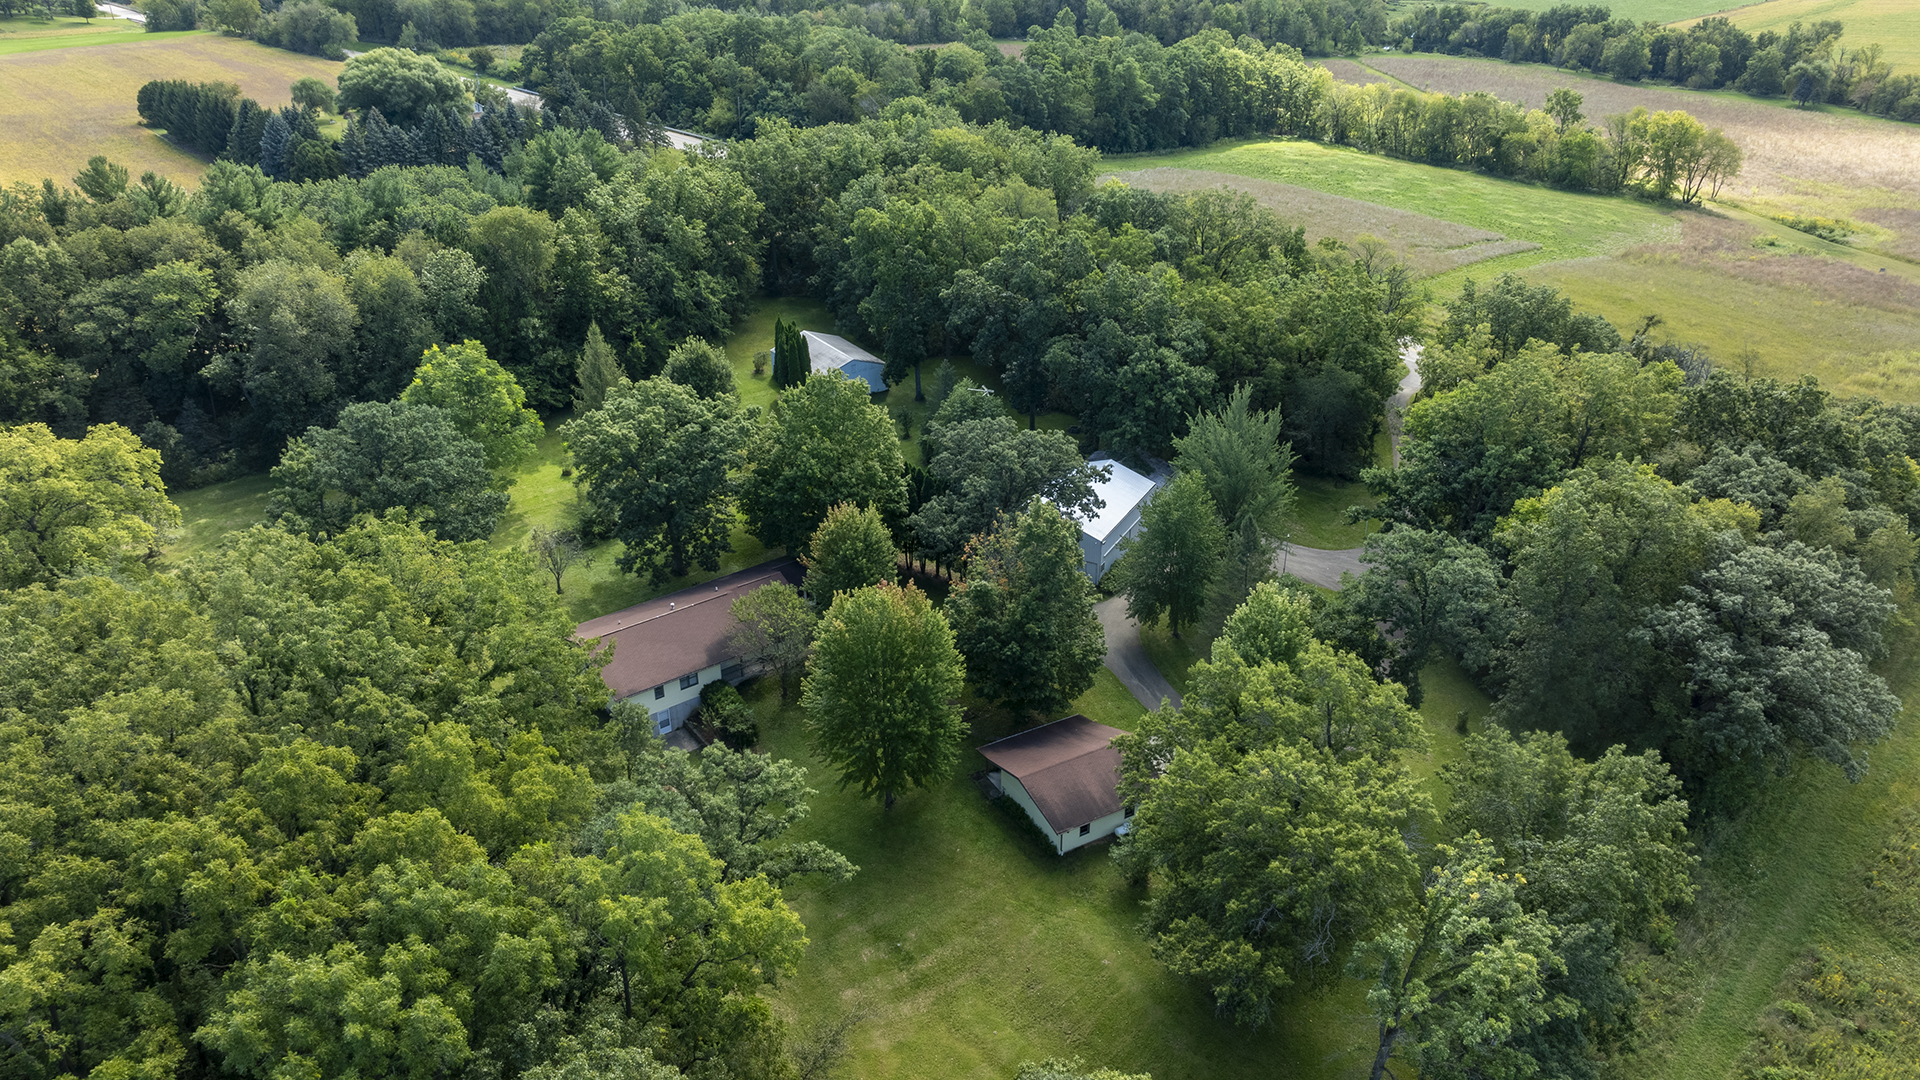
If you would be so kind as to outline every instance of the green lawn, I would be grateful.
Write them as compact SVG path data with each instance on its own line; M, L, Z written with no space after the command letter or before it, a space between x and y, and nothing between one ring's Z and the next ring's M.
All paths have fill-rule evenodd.
M1207 149L1154 156L1115 158L1127 169L1165 167L1205 170L1286 183L1443 219L1541 245L1539 249L1490 259L1428 279L1436 297L1453 294L1468 274L1480 280L1536 264L1614 253L1634 245L1677 239L1674 211L1629 198L1571 192L1467 171L1408 162L1347 148L1291 139L1224 142Z
M21 16L0 19L0 56L79 46L118 44L138 41L171 39L203 31L181 31L148 34L138 23L101 16L90 22L67 16L47 18Z
M1610 0L1602 6L1610 10L1614 19L1630 19L1636 22L1652 21L1662 23L1693 20L1722 11L1727 7L1729 0ZM1542 11L1564 4L1566 0L1501 0L1498 6L1535 11ZM1395 9L1396 14L1419 5L1408 3Z
M763 749L807 764L821 792L792 838L822 841L847 855L862 871L846 883L802 880L785 889L811 940L799 974L776 991L776 1009L804 1026L862 1007L874 1013L853 1035L851 1059L842 1076L1003 1080L1024 1060L1074 1054L1127 1071L1150 1071L1157 1080L1347 1076L1363 1066L1368 1030L1357 985L1343 983L1330 994L1299 996L1283 1005L1280 1025L1252 1033L1216 1020L1202 991L1167 975L1135 929L1144 892L1121 881L1100 845L1061 857L1042 847L986 801L968 777L986 763L970 750L948 778L932 789L907 795L890 811L834 787L833 774L809 752L798 707L781 707L764 681L748 692L762 719ZM1104 668L1098 686L1073 706L1099 722L1130 729L1140 709ZM976 708L968 746L980 745L1011 731L1005 716Z
M180 537L167 548L167 556L175 559L213 551L225 536L265 522L265 508L273 483L267 474L256 474L188 491L169 494L181 511L183 528Z

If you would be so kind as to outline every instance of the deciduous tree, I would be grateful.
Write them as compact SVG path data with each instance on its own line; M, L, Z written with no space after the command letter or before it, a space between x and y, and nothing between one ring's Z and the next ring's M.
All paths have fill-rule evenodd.
M488 468L501 478L532 455L544 428L537 414L526 406L526 394L514 377L489 356L485 347L479 341L469 340L456 345L429 347L421 358L413 380L400 397L409 404L432 406L442 410L460 432L483 448Z
M887 516L904 510L903 461L896 432L884 409L871 404L866 384L835 371L807 379L781 394L768 419L756 432L748 450L748 466L741 478L740 504L750 530L766 544L802 555L832 506L844 504L874 509Z
M735 398L702 399L691 390L657 377L612 390L601 409L573 421L568 436L578 468L577 482L588 487L594 499L611 508L615 518L613 533L625 546L617 565L629 574L645 570L655 584L688 574L695 566L717 571L721 554L730 549L734 469L741 464L749 427Z
M890 808L899 794L911 788L929 786L943 778L957 761L966 726L956 700L964 684L964 664L946 620L917 588L885 585L838 595L822 621L802 697L815 750L840 772L842 786L852 785Z
M945 607L972 684L980 695L1023 713L1049 715L1061 712L1091 687L1106 653L1104 631L1093 609L1093 589L1083 570L1078 525L1045 500L1037 500L1023 511L1001 518L993 530L975 539L966 550L966 579L956 589Z
M16 588L31 582L49 582L91 565L105 570L151 557L181 522L179 510L166 498L159 452L143 447L139 439L120 425L96 425L78 440L60 438L42 424L0 428L0 587Z
M1115 576L1115 586L1126 594L1128 616L1150 626L1166 618L1174 636L1198 619L1226 546L1226 534L1210 494L1198 474L1185 473L1157 493L1141 514L1141 535L1123 544L1125 554L1109 573Z
M810 554L802 559L807 568L805 587L816 609L824 611L840 593L893 581L898 572L898 554L889 531L877 509L841 504L830 509L809 543Z
M734 600L729 611L737 622L729 633L730 647L746 664L763 666L778 678L784 698L788 696L794 677L804 670L818 620L813 610L793 587L780 581L760 587Z

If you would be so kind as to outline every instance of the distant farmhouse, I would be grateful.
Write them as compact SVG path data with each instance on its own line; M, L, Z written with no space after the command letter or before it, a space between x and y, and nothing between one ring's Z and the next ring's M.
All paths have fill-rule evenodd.
M749 674L729 646L728 635L735 622L730 610L733 600L766 584L782 582L798 587L805 573L798 561L790 558L767 563L579 624L575 635L613 648L613 658L600 672L615 701L629 700L648 709L657 734L663 735L681 727L698 705L702 686L720 679L737 684Z
M1081 521L1081 545L1083 553L1083 568L1090 579L1097 584L1120 556L1119 547L1122 541L1138 534L1142 512L1156 490L1170 481L1166 467L1158 463L1152 475L1144 475L1118 462L1096 455L1089 463L1110 469L1110 476L1094 484L1094 492L1106 504L1089 519Z
M885 393L887 388L884 378L884 361L857 345L842 337L803 330L802 337L806 340L811 372L824 373L830 370L840 370L850 378L864 380L873 394Z
M1051 839L1058 855L1115 834L1124 835L1132 810L1122 805L1117 790L1121 757L1110 740L1127 733L1076 714L1040 727L1024 731L979 748L979 752L996 767L987 776L995 790L1017 802Z

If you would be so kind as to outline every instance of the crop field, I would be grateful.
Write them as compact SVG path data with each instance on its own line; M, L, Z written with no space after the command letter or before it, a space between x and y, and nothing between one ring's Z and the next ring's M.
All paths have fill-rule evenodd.
M136 41L0 55L0 184L54 178L65 183L97 153L127 167L135 178L148 169L194 187L206 164L197 156L173 145L139 124L135 97L140 86L153 79L232 82L265 106L285 105L292 81L311 75L332 83L341 64L201 31L181 34L140 34Z
M1896 70L1910 73L1920 66L1920 19L1911 0L1771 0L1718 13L1750 34L1768 30L1784 33L1792 22L1810 23L1821 20L1840 20L1846 25L1842 43L1850 49L1878 43Z
M1310 244L1329 236L1346 242L1366 233L1381 239L1421 276L1430 276L1485 260L1540 249L1537 243L1510 239L1497 232L1463 225L1424 214L1399 210L1291 184L1225 176L1219 173L1168 167L1161 167L1111 175L1129 184L1158 192L1185 192L1224 187L1246 192L1289 222L1304 227Z
M1920 127L1835 108L1804 110L1790 107L1783 99L1757 99L1733 92L1701 92L1649 84L1622 84L1609 79L1542 66L1422 54L1367 56L1366 65L1418 88L1449 93L1483 90L1504 100L1539 109L1553 88L1569 86L1584 96L1583 111L1590 120L1644 106L1654 111L1680 109L1727 133L1746 153L1744 171L1722 191L1722 198L1737 200L1756 195L1778 198L1806 194L1818 200L1820 189L1835 185L1859 191L1890 206L1920 209Z

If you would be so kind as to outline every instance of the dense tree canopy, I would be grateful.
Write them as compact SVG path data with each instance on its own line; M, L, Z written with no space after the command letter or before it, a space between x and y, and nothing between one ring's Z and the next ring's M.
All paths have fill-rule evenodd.
M748 465L741 479L740 504L749 529L766 544L802 554L831 507L842 504L870 508L888 516L904 510L903 460L895 429L884 410L872 404L866 384L834 371L810 377L780 395L768 421L757 429L747 453Z
M0 429L0 587L13 588L35 582L47 583L85 568L110 569L156 554L158 545L181 523L178 509L166 498L158 452L142 447L133 434L114 424L91 427L82 440L62 439L40 424Z

